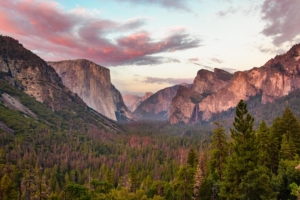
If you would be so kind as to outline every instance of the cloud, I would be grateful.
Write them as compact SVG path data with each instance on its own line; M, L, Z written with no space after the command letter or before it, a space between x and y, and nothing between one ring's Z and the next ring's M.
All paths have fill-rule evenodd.
M195 57L197 58L193 58L187 59L191 62L194 62L199 61L199 58Z
M221 60L217 58L211 58L210 60L219 64L223 63L224 61Z
M167 63L179 63L181 62L177 59L173 58L169 58L157 56L144 56L137 58L124 63L124 65L157 65Z
M274 46L280 46L282 43L287 42L293 43L293 39L294 40L299 36L300 30L299 22L300 20L300 16L299 12L300 8L300 0L265 0L261 8L262 18L266 23L266 25L262 31L263 34L267 36L272 37Z
M199 58L197 57L194 58L189 58L187 61L188 63L193 64L198 66L202 66L201 67L212 71L213 69L214 68L207 65L205 65L199 62Z
M273 54L277 55L282 54L286 52L284 49L276 47L272 45L262 45L257 48L263 53Z
M114 0L122 3L126 2L130 3L134 5L145 5L143 4L152 5L157 5L163 7L163 8L172 9L188 12L192 11L191 10L187 4L188 1L182 0Z
M196 62L192 60L192 62L190 59L190 63L195 65L200 66L204 68L212 71L213 69L213 67L199 63L200 62Z
M239 8L235 8L231 6L226 10L217 12L217 15L220 17L225 17L229 14L235 14L238 10L239 12Z
M166 84L175 85L183 83L193 83L194 79L195 78L166 78L150 77L144 77L144 79L140 81L142 82L154 84Z
M82 8L80 10L67 12L59 8L59 5L52 1L22 0L0 0L0 32L15 37L27 48L34 50L46 60L61 60L68 59L85 58L106 66L113 66L122 65L126 63L134 63L141 64L152 61L152 64L166 62L161 58L149 57L158 53L167 52L171 52L199 47L202 44L200 39L187 33L183 30L170 32L165 38L158 39L153 38L151 34L141 29L148 19L146 18L136 18L123 21L117 21L95 18ZM117 32L118 37L114 38L109 34Z
M188 59L188 62L195 65L199 66L208 70L213 71L215 67L210 66L203 64L199 62L199 58L192 58ZM236 70L237 72L237 69L231 68L225 68L227 67L223 68L225 67L219 68L219 67L217 68L222 69L231 73L235 72ZM223 63L224 61L221 60L217 58L211 58L210 60L219 64Z
M239 70L232 68L219 68L226 71L230 73L233 73Z

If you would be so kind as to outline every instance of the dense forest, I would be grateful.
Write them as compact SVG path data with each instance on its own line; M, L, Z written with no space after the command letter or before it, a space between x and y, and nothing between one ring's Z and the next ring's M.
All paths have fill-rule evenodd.
M26 94L4 82L0 84L0 94L6 93L18 99L36 114L37 118L29 116L24 113L9 108L0 100L0 122L8 127L0 129L0 199L40 199L59 199L63 200L86 199L130 199L185 199L252 199L295 199L300 198L300 130L300 125L298 119L288 108L272 122L259 121L259 127L254 129L255 119L249 114L246 103L242 101L237 105L229 132L224 128L224 124L229 123L218 119L213 123L203 126L199 124L189 125L170 125L166 122L133 122L117 126L113 129L108 129L101 123L96 123L94 114L70 107L69 112L63 110L54 112Z

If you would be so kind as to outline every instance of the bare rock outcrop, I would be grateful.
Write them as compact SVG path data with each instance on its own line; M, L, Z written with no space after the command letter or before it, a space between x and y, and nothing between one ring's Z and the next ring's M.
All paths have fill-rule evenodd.
M199 70L192 86L183 86L179 87L175 97L172 99L172 103L170 111L170 116L169 120L171 124L175 124L180 122L187 123L191 123L198 120L199 114L198 104L204 99L210 95L215 93L222 88L226 86L233 75L223 70L218 69L214 69L214 72L209 71L204 69L201 70Z
M225 111L236 106L241 99L248 100L252 96L261 95L261 103L264 104L268 102L272 102L276 99L287 95L296 89L300 89L300 44L296 44L285 54L276 56L276 57L268 61L264 66L241 72L242 71L235 72L231 79L228 79L221 81L217 79L210 81L212 76L206 73L206 78L202 80L208 84L202 83L197 86L197 82L201 81L198 74L195 80L191 90L187 95L190 96L197 94L201 96L195 104L198 108L193 110L186 111L186 106L178 106L177 99L181 98L182 104L191 104L190 107L192 107L191 100L188 99L182 91L177 94L172 103L170 119L170 123L174 124L179 122L190 123L194 121L192 116L196 116L200 119L206 121L210 119L213 113ZM196 109L198 114L193 113ZM204 93L206 97L202 98ZM205 91L211 91L211 93L207 92Z
M168 120L170 107L171 105L172 98L174 97L179 86L179 85L174 86L170 87L160 90L152 95L140 104L137 108L133 113L134 117L135 117L140 120Z
M127 94L123 96L123 98L124 102L128 109L132 112L136 109L139 104L140 106L141 101L141 97L136 95Z
M61 79L57 74L53 68L46 63L46 62L30 51L26 49L16 40L10 37L4 36L0 36L0 71L4 79L12 84L17 87L23 90L28 94L34 97L38 101L50 107L54 110L61 110L65 102L75 102L83 106L87 106L79 97L64 86Z
M132 112L134 112L139 105L144 101L150 97L153 93L151 92L146 92L144 96L141 97L136 95L127 94L123 96L123 98L124 102L128 109Z
M146 92L142 98L141 99L142 103L143 102L153 95L153 93L151 92Z
M112 85L110 77L110 70L106 68L84 59L80 59L76 60L72 60L55 62L48 62L48 64L52 66L62 79L64 85L79 96L90 107L109 118L115 120L129 120L133 118L131 113L126 106L123 101L123 99L119 91Z

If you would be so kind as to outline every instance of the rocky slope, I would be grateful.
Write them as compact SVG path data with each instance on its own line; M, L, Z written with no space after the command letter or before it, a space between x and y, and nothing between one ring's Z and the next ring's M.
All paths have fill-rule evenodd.
M160 90L152 95L147 99L141 103L133 113L133 114L137 119L142 120L168 120L169 112L170 107L172 99L175 95L178 88L179 88L179 84L175 86L170 87Z
M23 90L28 94L34 97L38 101L52 108L52 110L61 110L63 106L63 102L75 102L83 106L86 106L84 102L75 94L71 92L68 88L64 86L60 78L52 67L47 64L46 62L30 51L26 49L16 40L12 38L4 36L0 36L0 71L2 75L1 77L15 86Z
M69 88L72 92L76 93L87 105L95 110L100 113L111 119L116 120L122 121L123 120L127 121L133 118L131 113L126 106L123 101L123 99L119 91L112 85L110 77L110 71L106 68L96 64L90 61L82 59L74 60L54 62L48 62L48 64L52 66L62 79L64 85Z
M254 68L250 70L241 72L235 72L229 82L222 87L217 88L215 92L197 102L197 117L205 121L210 119L213 113L225 111L236 106L240 99L247 100L251 97L256 96L261 96L260 100L263 105L268 102L272 102L276 99L287 95L291 92L300 87L300 44L294 46L285 54L276 56L276 57L270 60L263 66L259 68ZM193 119L193 111L183 111L187 108L181 106L177 106L176 114L170 116L170 123L174 124L179 122L190 123ZM177 114L185 112L186 119L184 119ZM176 98L175 101L173 107L176 107ZM198 91L197 94L202 93ZM195 81L193 87L195 87Z
M191 123L198 120L199 116L199 109L198 105L202 100L211 95L215 93L222 88L226 86L231 79L232 75L224 70L216 69L213 72L203 69L199 70L192 86L180 86L175 96L172 100L170 111L170 116L169 120L171 124L175 124L181 122L187 123Z
M123 131L115 122L104 116L89 108L79 96L68 89L63 83L61 79L52 67L43 60L33 53L25 48L16 40L10 37L4 36L0 36L0 101L10 108L18 110L26 114L53 126L59 126L55 123L61 123L53 119L54 114L67 121L72 121L85 123L89 126L97 127L95 128L99 131L103 129L107 131L114 132ZM26 96L28 95L35 98L35 100L29 100ZM39 103L35 103L36 99ZM66 124L60 124L63 126ZM51 111L56 111L55 113Z
M134 112L139 105L144 101L150 97L153 93L149 92L146 92L144 96L142 97L135 95L127 94L123 96L123 98L124 102L128 109L132 112Z

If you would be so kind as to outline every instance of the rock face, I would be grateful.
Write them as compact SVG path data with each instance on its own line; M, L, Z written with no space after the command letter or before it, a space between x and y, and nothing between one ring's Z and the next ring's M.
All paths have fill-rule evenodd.
M37 120L38 119L37 115L30 110L30 109L25 106L17 99L9 95L10 94L2 93L4 94L0 94L0 101L1 99L4 103L6 105L11 109L20 111L25 114L30 116Z
M205 121L209 120L214 112L215 113L225 111L236 106L240 99L247 100L252 96L261 95L261 103L264 104L268 102L272 102L276 99L287 95L296 89L300 88L300 44L294 46L285 54L276 56L276 57L270 60L263 66L259 68L254 68L250 70L241 72L235 72L231 79L227 83L223 82L217 86L213 92L197 102L197 108L187 110L187 106L178 106L178 100L182 95L181 99L185 98L188 99L188 96L193 96L189 93L185 94L180 90L173 100L171 114L169 119L172 124L180 122L188 123L193 122L193 111L197 109L197 117ZM198 95L205 91L207 87L206 85L202 85L198 91L190 89ZM192 87L192 88L196 87L196 82L197 76ZM187 105L188 100L181 100Z
M191 123L198 120L199 116L199 110L198 105L202 100L211 95L215 93L222 88L226 86L230 80L232 76L231 74L223 70L215 69L214 72L202 69L203 70L199 70L192 86L180 86L177 92L175 97L172 99L172 103L170 111L170 116L169 120L171 124L175 124L180 122L187 123Z
M154 93L148 92L147 91L143 97L142 97L135 95L128 94L123 96L123 98L124 102L128 109L132 112L134 112L138 106L152 95Z
M127 94L123 96L123 98L124 102L128 109L132 112L136 109L139 104L140 106L141 101L141 97L136 95Z
M46 63L46 62L30 51L26 49L16 40L12 38L4 36L0 36L0 70L2 77L7 81L23 90L28 94L34 97L38 101L50 107L54 110L61 110L65 102L75 102L83 106L86 106L84 102L75 94L71 92L68 88L63 85L62 81L53 68Z
M79 96L90 107L109 118L115 120L129 120L133 118L131 112L127 108L119 91L112 85L110 77L110 71L106 68L98 65L90 61L82 59L65 61L53 62L48 62L48 64L52 66L62 79L64 85Z
M175 95L177 90L179 87L179 85L175 85L177 86L170 87L160 90L152 95L147 99L141 103L133 113L134 117L135 117L140 120L168 120L169 113L168 113L170 108L172 99Z
M151 92L146 92L142 98L141 99L142 103L143 102L153 95L153 93Z

